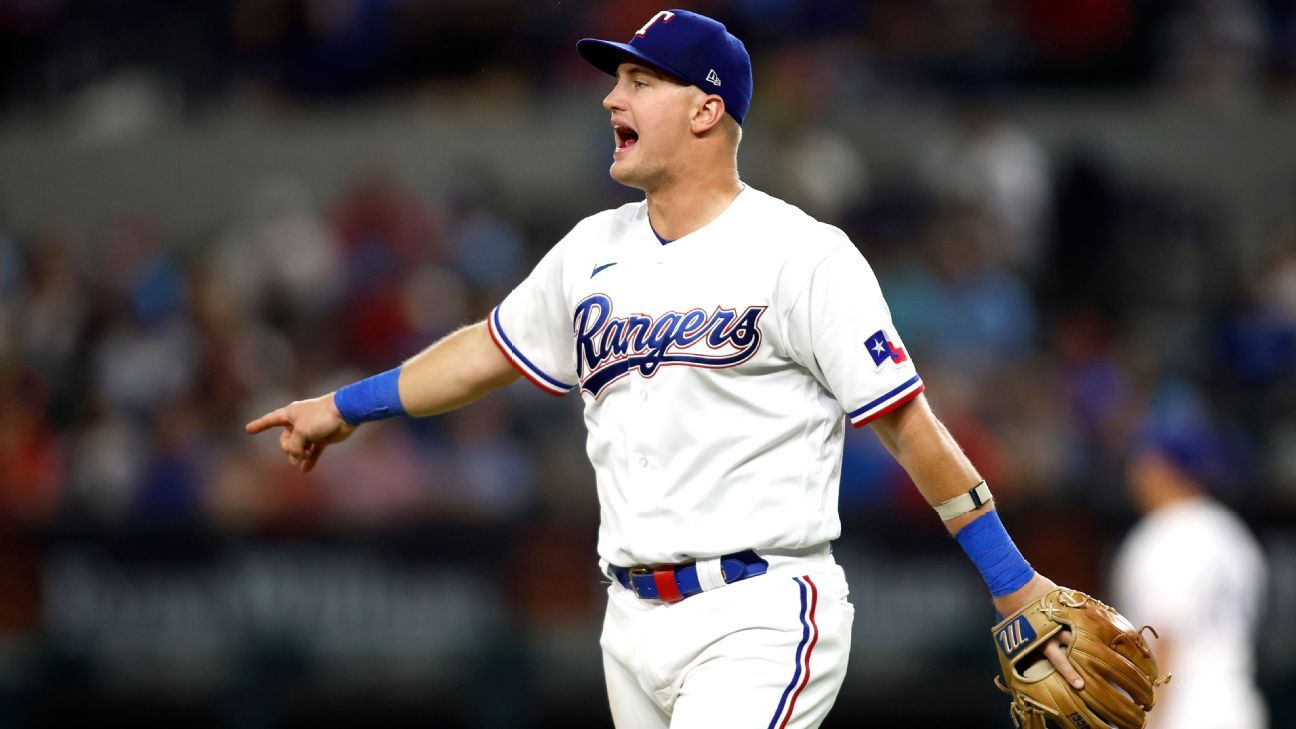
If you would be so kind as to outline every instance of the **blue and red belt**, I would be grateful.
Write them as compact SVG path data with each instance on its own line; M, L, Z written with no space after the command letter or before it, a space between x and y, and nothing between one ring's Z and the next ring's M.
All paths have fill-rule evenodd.
M633 591L636 596L643 599L655 599L670 603L676 602L704 591L699 579L696 563L690 562L676 565L624 567L610 566L610 572L622 586ZM724 555L719 558L721 571L725 584L729 584L766 573L769 563L750 549L740 552Z

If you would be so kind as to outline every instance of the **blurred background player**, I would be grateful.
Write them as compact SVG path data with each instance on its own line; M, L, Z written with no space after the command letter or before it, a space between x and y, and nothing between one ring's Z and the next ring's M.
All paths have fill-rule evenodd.
M1245 523L1211 493L1229 482L1225 444L1206 419L1201 404L1184 387L1166 387L1159 395L1128 465L1127 485L1142 518L1121 546L1113 569L1115 606L1137 624L1154 624L1161 638L1152 644L1162 669L1173 674L1173 680L1159 691L1156 710L1149 714L1150 729L1263 729L1268 726L1265 706L1255 682L1255 636L1266 584L1266 557Z

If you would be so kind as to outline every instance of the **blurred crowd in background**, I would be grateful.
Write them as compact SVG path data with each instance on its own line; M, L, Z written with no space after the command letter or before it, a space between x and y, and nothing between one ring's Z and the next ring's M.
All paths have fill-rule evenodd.
M1272 220L1263 249L1246 254L1228 239L1209 200L1119 176L1096 153L1051 160L1037 141L999 114L1014 93L1086 85L1132 85L1235 104L1289 104L1296 71L1296 2L778 2L704 2L756 50L759 104L782 143L775 159L749 178L846 230L873 264L943 416L1001 493L1116 505L1121 465L1150 405L1194 413L1229 464L1228 498L1244 503L1296 501L1296 212ZM238 426L261 405L320 391L389 366L489 310L572 222L596 210L579 201L540 220L512 215L484 180L468 181L450 195L431 196L381 168L357 170L332 199L316 200L290 178L262 183L204 244L180 246L168 238L165 210L126 210L101 228L55 219L29 230L0 230L0 513L22 522L181 523L232 529L383 522L439 514L506 522L541 507L591 514L588 472L571 463L581 438L576 410L515 390L445 418L370 427L310 477L291 473L268 438L248 440ZM9 109L30 114L129 69L190 109L243 102L297 105L380 93L431 94L445 85L506 84L522 94L590 75L570 49L575 35L616 35L650 13L646 4L424 3L377 0L245 0L223 3L25 1L0 5L0 98ZM918 91L951 96L955 110L943 135L902 174L874 175L847 133L808 125L818 107ZM843 509L887 509L918 498L871 438L854 438L846 463Z
M1296 105L1296 1L922 0L716 0L688 6L723 19L752 51L757 78L753 119L771 144L760 168L739 165L748 181L844 229L873 265L935 408L1008 506L1021 515L1082 506L1071 527L1113 542L1134 516L1122 485L1129 452L1153 429L1190 424L1217 465L1216 493L1254 520L1287 525L1296 509L1296 167L1273 194L1287 200L1249 247L1231 238L1227 211L1202 191L1131 175L1094 148L1053 154L1011 115L1016 100L1091 91L1163 96L1192 114L1243 116ZM536 212L495 191L489 176L467 177L434 193L377 163L357 169L323 200L290 174L253 184L216 229L177 241L164 209L124 209L103 223L53 218L19 229L0 208L0 531L170 529L273 536L372 532L433 522L500 527L540 524L569 536L569 558L593 560L594 493L577 398L552 399L523 382L447 417L369 424L307 476L290 469L272 437L245 437L242 424L265 410L390 367L463 324L481 319L579 217L634 197L602 180L583 180L566 205ZM599 80L573 51L579 36L626 37L659 7L639 0L614 3L374 0L229 0L225 2L0 0L0 112L12 119L57 118L93 107L102 93L130 99L133 111L198 121L215 109L277 114L394 98L424 105L496 103L509 114L546 95L588 90L589 115L598 118ZM931 511L868 431L848 436L840 504L846 526L873 518L935 531ZM874 164L849 129L823 121L838 107L884 108L932 97L950 110L938 135L902 168ZM1083 573L1080 587L1098 591L1095 574Z
M291 104L456 84L505 84L522 94L542 94L556 86L580 82L586 71L570 52L572 36L621 37L660 7L644 0L609 3L549 2L521 3L510 0L228 0L206 3L153 0L11 0L0 6L0 98L12 105L46 104L111 74L137 70L159 82L168 98L191 110L228 102L235 96L262 96ZM700 0L689 7L719 17L763 59L761 75L770 77L808 63L826 65L833 99L885 96L899 91L998 87L1004 89L1168 84L1195 96L1245 99L1273 92L1290 94L1296 78L1296 15L1289 0L819 0Z

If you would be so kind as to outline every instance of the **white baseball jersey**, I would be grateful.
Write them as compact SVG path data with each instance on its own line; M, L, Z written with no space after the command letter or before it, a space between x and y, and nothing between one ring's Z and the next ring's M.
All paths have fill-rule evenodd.
M1253 681L1254 663L1253 639L1266 580L1265 560L1259 545L1239 518L1215 502L1201 497L1154 511L1136 526L1118 552L1113 573L1115 606L1136 624L1152 624L1171 641L1170 663L1161 668L1174 674L1151 714L1155 727L1169 729L1260 729L1266 725L1264 707Z
M750 549L795 549L823 543L840 535L837 502L845 418L858 428L915 396L924 387L900 340L872 269L844 234L780 200L746 186L719 218L675 242L663 243L650 226L646 201L585 218L540 261L534 270L489 316L489 329L500 348L534 384L559 396L578 387L584 400L588 455L595 469L601 514L598 554L608 562L624 566L675 562Z

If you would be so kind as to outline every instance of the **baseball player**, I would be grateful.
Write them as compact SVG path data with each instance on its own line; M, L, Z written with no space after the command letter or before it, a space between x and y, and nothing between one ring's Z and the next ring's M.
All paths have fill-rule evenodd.
M1124 611L1136 621L1155 622L1161 635L1156 652L1174 675L1147 726L1157 729L1263 729L1268 726L1265 706L1254 681L1255 661L1254 641L1265 587L1266 566L1263 551L1242 520L1209 495L1210 484L1223 472L1214 435L1190 418L1178 417L1175 423L1153 426L1130 460L1126 482L1137 505L1145 514L1118 551L1113 569L1114 593Z
M597 555L610 586L601 643L611 712L618 727L815 727L825 719L845 676L853 615L844 576L828 546L840 534L837 495L845 425L871 425L982 572L999 612L1009 616L1056 586L1030 568L998 522L988 487L926 404L923 386L868 263L842 232L740 181L736 156L754 85L745 46L715 20L680 9L655 13L623 43L584 38L576 48L587 61L616 79L603 102L611 123L613 180L645 192L645 200L593 215L577 224L482 322L461 329L394 369L314 399L291 403L248 424L251 434L279 426L283 452L303 472L315 467L326 447L346 439L363 421L402 415L430 416L466 405L521 375L554 396L576 391L582 399L601 512ZM1084 683L1066 658L1067 632L1048 639L1046 661L1077 689ZM537 564L539 570L574 567Z

